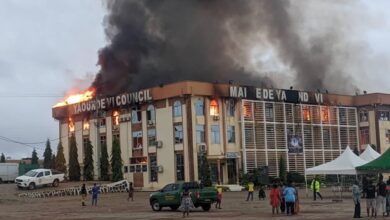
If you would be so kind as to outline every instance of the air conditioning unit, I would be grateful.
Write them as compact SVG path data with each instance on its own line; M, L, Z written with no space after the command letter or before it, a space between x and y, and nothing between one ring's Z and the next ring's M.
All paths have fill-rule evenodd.
M162 165L158 165L160 166L157 166L157 169L158 173L163 173L164 170Z
M149 126L153 126L155 124L153 120L148 120L148 124Z
M205 144L199 144L198 147L198 151L199 153L203 153L207 152L207 145Z
M161 141L156 141L156 147L158 148L162 148L163 146L163 142Z
M219 116L213 116L213 120L216 121L218 121L220 119Z

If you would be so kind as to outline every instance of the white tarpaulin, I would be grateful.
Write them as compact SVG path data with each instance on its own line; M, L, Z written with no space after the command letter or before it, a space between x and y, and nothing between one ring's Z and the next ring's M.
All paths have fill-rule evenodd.
M325 174L332 175L330 174L339 175L356 175L357 173L355 169L355 167L363 165L367 163L368 162L362 159L352 152L350 148L348 146L343 153L340 156L333 160L324 164L314 167L305 170L305 174L308 175L322 174L327 175Z
M359 156L360 158L365 160L369 162L370 162L378 158L379 156L380 158L380 154L373 149L371 149L373 148L369 145L368 144L364 152Z

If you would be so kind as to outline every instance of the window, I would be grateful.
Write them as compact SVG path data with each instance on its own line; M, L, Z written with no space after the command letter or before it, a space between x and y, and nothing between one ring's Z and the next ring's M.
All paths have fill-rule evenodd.
M155 115L155 107L153 105L149 105L147 109L147 120L150 121L155 121L156 117L155 119L156 116Z
M136 132L132 132L133 144L133 148L134 150L138 150L143 148L142 143L142 131L134 131Z
M204 114L204 103L203 99L199 99L195 102L195 106L196 116L203 116Z
M310 108L308 106L304 106L302 111L303 115L303 119L305 122L309 122L311 121Z
M106 125L106 119L105 118L101 118L99 121L99 126L101 127L105 127Z
M177 184L169 184L165 186L162 190L164 192L174 191L179 189L179 185Z
M214 99L212 101L211 99L210 106L210 115L213 116L219 116L219 110L218 101Z
M90 120L86 119L83 121L83 130L89 130L90 126L89 121Z
M204 143L205 141L204 125L196 125L196 138L197 144Z
M130 166L130 170L129 171L130 173L134 173L135 171L135 166Z
M390 119L390 112L382 111L379 112L380 120L385 121L389 121Z
M369 127L361 127L360 130L360 144L363 145L371 143L369 141Z
M361 110L359 115L360 115L359 119L360 117L360 122L364 122L368 121L368 112L366 110L362 110L362 112Z
M120 134L118 133L114 133L113 136L113 140L118 140L119 143L120 141Z
M176 124L178 125L174 125L175 142L175 144L179 144L183 143L183 126L180 124Z
M104 135L100 135L100 144L102 145L106 144L106 136Z
M228 142L229 143L235 143L235 126L228 126L227 132Z
M128 166L124 166L124 173L128 173L129 171Z
M231 117L234 117L235 113L235 103L233 99L229 99L231 100L227 100L226 106L227 110L227 115Z
M50 176L50 171L45 171L45 176Z
M156 129L154 128L150 129L149 128L147 132L148 140L148 146L152 146L156 145Z
M173 109L173 115L174 117L178 117L182 116L182 106L180 101L178 100L174 102Z
M389 144L390 142L390 130L386 130L386 143Z
M42 177L43 176L43 172L41 172L36 176L38 177Z
M120 117L120 116L118 111L114 111L112 115L112 122L113 126L117 126L119 125Z
M219 125L212 125L211 128L211 140L212 144L220 144L220 129Z
M149 178L150 182L157 182L158 180L158 172L157 159L156 155L149 155L149 160L150 162L149 167L150 165L149 174Z
M74 122L72 118L69 118L68 122L69 132L71 133L75 131L75 127Z
M176 181L184 181L184 158L183 154L179 153L177 153L176 156Z
M265 106L265 116L267 121L273 121L274 116L274 112L273 105L272 103L266 103Z
M134 108L132 111L132 123L141 123L142 119L142 115L140 110L138 109L140 108Z

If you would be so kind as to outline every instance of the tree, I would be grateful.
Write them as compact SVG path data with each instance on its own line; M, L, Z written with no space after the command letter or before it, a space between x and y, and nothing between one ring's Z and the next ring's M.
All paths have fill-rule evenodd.
M57 150L57 155L55 161L55 169L66 174L67 169L66 167L66 163L64 155L64 149L63 149L61 141L58 143Z
M123 164L121 157L121 152L119 140L116 138L114 138L113 142L111 160L112 178L112 179L114 182L119 181L123 179L123 174L122 170Z
M212 185L211 178L210 169L206 155L206 153L201 153L199 157L199 162L198 166L199 174L199 178L202 184L207 187Z
M76 140L74 135L72 134L71 138L70 136L69 149L69 179L72 181L79 181L80 179L81 174L80 173L80 166L78 160L77 145Z
M52 152L50 142L48 138L46 142L46 146L43 156L44 156L43 167L47 169L51 168L52 162Z
M56 169L56 157L54 153L52 156L50 168L52 169Z
M86 180L93 180L94 173L93 156L93 147L90 141L91 140L88 140L85 147L84 168L84 172L83 172L85 181Z
M107 146L104 142L101 147L101 151L100 166L100 173L101 171L100 179L104 181L108 181L109 179L108 171L109 169L109 164L108 157Z
M32 155L31 164L35 164L38 165L38 161L39 159L37 155L37 153L35 149L35 147L32 153Z
M279 176L282 182L283 181L285 183L286 183L287 177L286 168L286 164L285 159L281 156L280 155L279 166Z
M2 153L0 159L0 163L5 163L6 161L4 153Z

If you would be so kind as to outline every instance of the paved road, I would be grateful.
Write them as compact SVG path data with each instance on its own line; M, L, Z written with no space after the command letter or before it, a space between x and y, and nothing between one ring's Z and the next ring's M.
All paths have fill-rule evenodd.
M88 201L88 207L81 207L79 197L68 197L35 199L21 198L17 196L19 192L13 184L0 184L0 219L88 219L182 219L182 213L170 211L168 207L159 212L153 212L150 207L148 200L150 192L135 192L135 202L128 202L126 199L127 194L123 193L104 194L100 196L97 207L90 206ZM260 201L257 199L249 202L245 202L246 192L227 192L223 194L222 210L212 208L209 212L203 212L200 208L190 213L190 219L210 219L214 220L223 219L287 219L350 219L353 213L353 205L351 200L346 197L343 203L333 203L329 197L321 201L314 202L310 199L301 194L301 213L296 216L272 215L268 200ZM365 201L362 202L362 211L365 211ZM332 196L332 193L323 192L324 195ZM42 190L53 189L51 188L39 189ZM299 191L304 194L304 189ZM64 184L60 187L67 187Z

